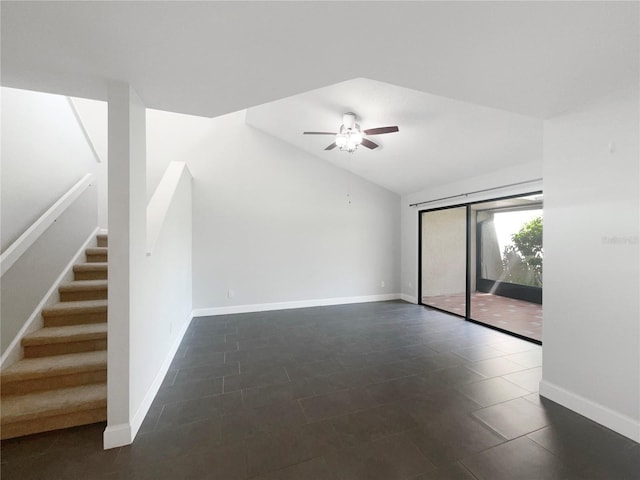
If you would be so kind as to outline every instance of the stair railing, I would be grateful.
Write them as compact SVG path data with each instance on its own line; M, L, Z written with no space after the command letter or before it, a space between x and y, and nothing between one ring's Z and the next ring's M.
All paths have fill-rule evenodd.
M0 255L0 276L4 275L14 264L60 216L67 208L71 206L78 197L94 182L96 178L94 174L88 173L83 177L63 195L20 236Z

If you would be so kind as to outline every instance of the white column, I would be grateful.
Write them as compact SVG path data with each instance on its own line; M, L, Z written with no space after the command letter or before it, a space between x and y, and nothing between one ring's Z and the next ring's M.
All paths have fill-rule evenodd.
M113 83L109 87L108 110L108 227L109 231L108 370L108 411L107 428L104 434L104 448L111 448L132 443L131 419L133 415L131 404L131 385L130 342L131 326L134 321L134 303L142 274L142 260L145 256L146 230L146 138L145 107L128 83Z

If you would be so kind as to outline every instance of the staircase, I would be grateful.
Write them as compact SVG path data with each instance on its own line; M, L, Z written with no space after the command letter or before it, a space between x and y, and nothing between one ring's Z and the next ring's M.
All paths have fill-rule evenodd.
M24 337L21 341L25 357L8 368L0 374L0 438L6 439L35 433L104 421L107 413L107 249L108 243L106 235L97 235L97 247L86 249L86 263L73 265L74 281L59 286L60 302L42 310L44 327Z

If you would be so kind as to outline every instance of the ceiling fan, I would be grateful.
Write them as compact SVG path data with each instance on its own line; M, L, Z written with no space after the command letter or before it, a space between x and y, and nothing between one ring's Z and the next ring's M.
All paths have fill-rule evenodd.
M379 145L364 136L377 135L398 132L399 130L398 126L394 126L380 127L361 130L359 124L356 123L356 114L352 112L346 112L343 116L342 124L338 132L302 132L306 135L331 135L335 136L335 141L325 148L325 150L331 150L337 147L342 151L354 152L360 144L370 149L376 149Z

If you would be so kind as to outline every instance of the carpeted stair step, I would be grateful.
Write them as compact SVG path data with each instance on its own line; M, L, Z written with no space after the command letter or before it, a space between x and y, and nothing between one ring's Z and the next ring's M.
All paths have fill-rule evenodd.
M87 262L91 263L96 262L108 262L108 249L105 247L94 247L92 248L86 248L85 253Z
M108 247L108 235L106 234L98 234L97 237L97 246L100 247Z
M69 326L53 327L42 328L26 336L22 339L22 344L25 358L31 358L99 350L106 350L107 346L107 323L94 323Z
M61 302L46 308L42 311L43 322L45 327L55 327L84 324L106 322L107 320L107 299L101 299L99 300L92 300L69 302Z
M73 266L74 278L76 281L81 280L87 280L108 279L108 264L105 262L90 262L88 263L81 263Z
M25 395L3 397L1 403L2 416L0 422L1 439L6 439L41 432L100 422L106 420L107 408L107 392L106 383L101 383L42 392L38 392Z
M107 417L107 350L108 236L100 233L97 237L97 247L85 249L86 262L73 265L74 281L58 287L60 302L42 310L44 327L23 337L21 341L24 357L0 373L0 438L5 439L65 428L105 421Z
M59 355L51 357L31 358L22 359L2 372L0 379L0 384L3 397L13 395L23 395L39 391L51 390L97 383L105 383L107 379L107 350Z
M108 281L103 279L104 280L88 280L74 281L60 286L58 290L61 302L107 299L107 293Z

